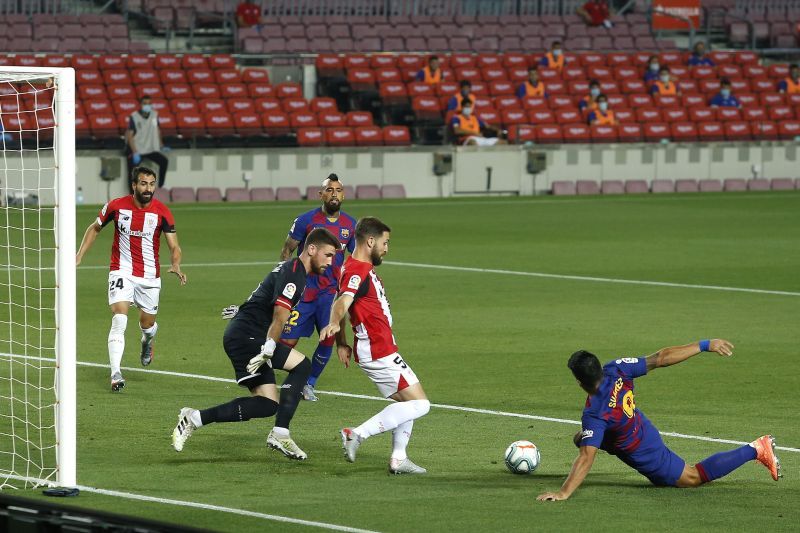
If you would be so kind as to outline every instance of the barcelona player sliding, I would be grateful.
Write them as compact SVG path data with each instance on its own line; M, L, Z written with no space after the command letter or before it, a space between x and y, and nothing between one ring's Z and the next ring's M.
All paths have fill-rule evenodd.
M774 452L775 443L772 435L764 435L751 443L732 450L713 455L691 467L664 444L657 429L634 404L634 379L658 368L670 366L684 361L703 352L715 352L722 356L732 356L733 345L726 340L714 339L662 349L646 358L621 358L602 366L594 354L584 351L574 352L567 363L580 387L589 394L582 418L582 430L574 436L580 451L567 478L559 491L543 493L536 498L541 501L567 500L581 484L590 470L599 448L614 455L646 477L656 486L696 487L722 477L750 461L757 460L767 467L776 482L780 476L780 463Z

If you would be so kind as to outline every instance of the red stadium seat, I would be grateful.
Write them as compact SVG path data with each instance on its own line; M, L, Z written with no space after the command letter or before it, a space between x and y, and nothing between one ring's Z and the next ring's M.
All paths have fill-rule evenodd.
M189 83L194 84L207 84L216 83L214 73L209 69L193 69L187 71L187 79Z
M717 109L717 116L719 120L723 122L732 121L737 121L741 120L741 114L738 108L733 108L725 107L721 107Z
M352 128L344 127L335 127L333 128L326 128L325 133L326 143L331 146L352 146L356 144L355 139L355 135Z
M648 122L644 124L643 131L645 140L651 142L658 142L670 138L671 132L670 124L663 122Z
M560 94L558 95L551 95L548 100L550 104L550 109L569 108L574 108L575 104L572 97L570 96Z
M618 133L618 126L606 125L591 125L591 141L597 143L610 143L617 142L619 138Z
M628 106L635 109L638 108L644 107L651 108L654 104L653 98L648 94L630 94L628 97Z
M655 103L656 107L663 108L676 107L681 105L681 100L679 96L673 95L660 95L656 94L658 95L653 95L653 99Z
M361 126L355 128L355 143L359 146L378 146L383 145L383 136L381 128L376 126Z
M100 72L96 70L78 70L75 74L76 85L82 85L86 84L95 85L104 83L103 78Z
M418 96L412 99L412 109L417 119L422 120L433 120L440 119L442 115L440 102L436 97Z
M614 74L613 70L609 67L605 66L592 66L588 68L587 74L589 79L595 79L601 81L608 81L614 79Z
M643 138L643 129L641 125L637 123L620 123L618 130L619 142L640 142Z
M98 58L98 69L102 71L114 70L127 69L126 62L125 58L121 56L116 55L112 56L102 56ZM21 56L17 56L17 60L21 65L23 63L19 60Z
M502 64L507 69L513 69L522 68L527 69L528 65L528 61L526 56L522 54L512 53L504 53Z
M490 95L494 96L515 95L515 87L513 83L509 81L501 80L496 81L489 82L489 89Z
M560 126L556 125L543 124L536 126L536 142L543 144L559 144L563 142L563 134Z
M88 116L89 125L93 136L97 138L108 138L120 136L121 130L118 119L111 113L93 114ZM22 113L17 116L23 117L26 113Z
M221 85L231 83L245 83L240 73L237 69L219 69L214 71L214 81Z
M108 95L112 101L116 100L125 99L132 99L136 100L137 96L136 92L132 86L120 86L117 85L109 87L108 91ZM87 95L81 94L80 87L79 92L82 98L86 99Z
M749 140L753 137L749 123L745 121L729 121L724 124L725 138L730 141L742 141Z
M689 121L689 116L687 112L684 108L678 107L673 107L669 108L662 109L662 116L665 121L670 123L685 122Z
M566 83L560 80L553 80L545 83L546 90L549 95L563 95L567 93L567 88Z
M173 113L178 114L182 112L199 112L200 110L199 106L196 100L192 99L181 98L179 99L173 99L169 100L169 104L170 108Z
M405 126L383 126L382 132L384 145L410 145L410 134L408 128Z
M583 119L581 112L575 109L560 109L555 112L556 122L562 126L566 125L579 124L586 122ZM565 132L566 132L566 128L562 128Z
M325 111L318 114L319 125L326 128L333 127L337 127L341 128L347 126L346 119L345 115L336 111Z
M592 139L591 131L588 125L577 123L570 123L562 125L562 131L564 139L564 142L571 143L589 143Z
M505 95L503 96L497 96L494 100L494 107L501 109L519 109L521 108L519 99L513 95Z
M636 67L636 63L635 63L630 54L624 53L610 53L605 55L606 64L612 67L629 66Z
M217 70L220 69L236 69L236 62L234 58L230 55L226 54L214 54L208 58L208 66L213 69Z
M457 68L455 74L457 80L468 80L472 82L477 81L482 81L483 79L480 69L473 67Z
M209 68L208 61L205 57L199 54L184 54L181 60L181 64L182 68L187 70L194 69L205 69Z
M87 115L100 114L110 114L112 111L112 106L110 101L108 100L91 99L84 102L83 107L84 110ZM7 114L10 110L7 105L3 104L3 109Z
M241 83L228 83L219 85L220 93L222 98L242 98L247 96L248 94L246 85Z
M746 107L741 110L742 118L743 120L752 121L769 120L767 112L763 107Z
M320 146L324 144L325 140L325 134L323 128L313 127L308 128L302 128L297 131L297 140L299 146Z
M241 81L248 84L253 84L270 85L270 81L268 71L262 68L254 68L247 68L242 71Z
M797 139L800 135L800 120L785 120L778 122L778 135L780 139L792 140Z
M492 108L484 107L476 111L477 116L482 120L490 124L500 124L502 119L500 112ZM451 117L446 118L446 123L449 123Z
M486 67L482 69L482 79L488 82L497 81L508 81L509 78L505 68L501 66L495 66L491 67Z
M712 122L717 121L717 109L703 106L696 106L689 109L689 119L692 121L697 123L702 122Z
M350 127L373 126L373 117L371 113L366 111L349 111L346 115L346 125Z
M367 68L350 68L347 72L347 80L352 91L356 92L373 91L376 87L376 78L371 69Z
M408 100L408 95L405 84L399 82L397 83L384 83L379 86L379 94L384 105L392 105L405 104Z
M138 110L140 106L139 102L134 99L123 99L121 100L116 100L112 101L112 107L114 114L118 116L125 115L129 116L129 115Z
M777 93L769 94L771 93L764 93L759 96L760 105L769 108L776 106L781 106L786 105L786 95Z
M751 90L756 93L770 93L775 91L775 84L773 80L767 79L751 79L750 84Z
M78 94L82 100L97 99L108 99L108 96L106 92L105 86L101 85L85 85L78 87Z
M257 112L262 113L282 110L281 103L277 98L259 98L254 101Z
M218 85L214 84L202 83L197 83L191 85L195 98L199 99L212 98L217 99L221 98L221 93L220 93Z
M113 70L106 70L102 72L105 85L130 85L132 82L130 74L127 69L115 69ZM155 83L158 80L154 80Z
M795 118L795 114L793 108L789 106L781 105L776 105L768 108L769 119L774 121L791 120Z
M71 60L71 65L78 73L82 70L98 70L99 66L99 62L97 57L86 55L74 55Z
M517 82L522 82L528 79L528 67L512 67L507 70L510 80Z
M506 109L501 112L501 121L504 127L508 128L512 127L516 125L523 124L527 122L527 114L524 110L520 109Z
M614 78L619 81L629 80L634 81L638 81L642 82L642 87L644 90L644 83L640 76L639 69L629 65L622 65L614 68Z
M266 84L256 83L247 84L248 89L248 93L250 97L255 99L259 98L274 97L276 96L274 87L270 85Z
M185 71L181 70L167 69L163 69L159 71L154 70L146 71L134 71L134 83L145 83L143 82L136 81L136 73L139 72L146 73L151 72L157 76L155 80L147 82L146 83L156 83L160 82L166 86L170 84L187 84L188 82Z
M235 128L233 119L229 113L223 110L224 111L216 111L205 115L206 126L208 132L211 136L218 137L226 136L235 134Z
M636 110L637 121L644 124L662 121L662 114L660 109L653 107L646 108L642 107Z
M276 95L280 98L297 98L303 96L302 88L299 83L289 82L285 82L277 85L276 88Z
M636 118L636 114L634 110L626 108L614 108L615 116L618 124L633 124L637 123Z
M378 84L382 84L390 82L402 82L402 77L400 71L395 68L382 68L375 71L375 80Z
M176 115L177 124L177 131L183 136L205 135L205 122L202 114L193 112L185 112Z
M226 106L224 101L220 99L214 98L209 98L207 99L202 99L198 101L199 110L201 114L207 114L215 112L221 112L226 110Z
M330 54L321 54L316 57L315 63L316 69L319 77L339 77L344 76L344 64L342 59L338 55Z
M697 80L712 79L717 79L716 67L708 66L695 66L690 69L690 74L692 78Z
M408 95L413 98L424 96L426 97L433 96L435 91L433 86L426 84L422 82L413 82L408 84Z
M575 95L583 97L589 93L589 81L584 79L585 80L579 80L573 81L568 83L568 94Z
M283 135L288 134L291 130L291 126L288 115L279 110L273 110L262 113L262 125L266 133L270 135Z
M135 86L136 97L140 99L146 95L154 99L164 99L164 93L161 84L143 84Z
M229 112L233 115L237 113L243 112L256 113L254 102L249 98L232 98L225 101L226 106Z
M567 66L563 69L562 76L562 80L569 82L569 81L582 80L586 81L587 77L583 67L579 66Z
M508 130L508 141L515 144L529 142L534 142L536 139L536 127L529 124L523 124L514 127Z
M295 129L315 127L319 127L320 125L316 114L310 111L297 111L289 115L291 127Z
M681 98L681 102L684 107L689 108L699 106L704 106L707 104L707 100L704 95L696 93L686 93Z
M703 122L698 124L698 139L703 142L721 141L725 139L724 132L724 125L720 122Z
M366 55L358 54L352 54L345 56L344 61L344 66L346 70L357 69L369 69L369 59Z
M154 65L155 69L182 69L180 58L176 56L168 54L159 54L155 56Z
M188 84L176 84L172 85L164 85L164 94L167 99L174 99L178 98L182 99L189 98L193 98L194 94Z
M310 105L310 109L315 112L328 111L336 111L338 110L336 101L332 98L328 97L316 97L312 99Z
M673 141L678 142L693 142L697 140L698 130L697 132L697 127L694 123L682 121L684 122L675 122L671 124L670 131L670 136Z
M522 104L525 109L549 109L547 98L543 97L531 97L529 96L522 99Z
M528 111L528 120L533 124L539 125L544 124L549 124L553 125L558 124L554 113L548 109L535 108Z
M371 68L376 69L396 69L396 64L397 62L395 56L387 55L376 54L371 56L369 64Z

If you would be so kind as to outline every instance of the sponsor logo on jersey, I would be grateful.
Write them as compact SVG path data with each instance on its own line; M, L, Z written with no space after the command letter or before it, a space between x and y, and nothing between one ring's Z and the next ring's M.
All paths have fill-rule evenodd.
M618 395L621 390L623 386L623 378L618 378L615 383L610 400L608 404L609 407L614 408L617 406Z
M296 285L292 283L288 283L284 288L283 292L282 294L286 297L290 299L292 299L294 296L296 292Z
M628 418L633 418L634 414L635 406L633 391L629 389L624 396L622 402L622 407L625 414Z
M584 429L586 430L582 430L581 435L581 440L593 437L593 430L588 430Z
M616 364L626 363L630 364L634 364L638 363L638 358L622 358L616 360Z
M101 215L104 217L106 215L108 206L108 203L106 203L101 210Z
M360 286L362 281L361 277L357 275L354 275L349 279L348 284L348 288L351 289L357 290Z

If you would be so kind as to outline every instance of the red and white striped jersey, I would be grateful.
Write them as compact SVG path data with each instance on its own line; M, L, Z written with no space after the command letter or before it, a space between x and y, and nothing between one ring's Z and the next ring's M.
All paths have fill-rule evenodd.
M96 222L104 227L113 220L115 227L115 232L111 254L110 270L142 278L153 279L160 277L159 254L160 236L162 232L167 233L175 233L174 220L168 207L154 198L146 207L139 208L134 204L133 194L110 201L101 209Z
M355 337L354 348L356 362L367 362L385 357L396 353L398 349L392 331L392 317L389 303L381 280L375 272L371 263L357 260L351 256L344 262L339 283L339 295L346 294L352 296L354 300L349 309L350 320Z

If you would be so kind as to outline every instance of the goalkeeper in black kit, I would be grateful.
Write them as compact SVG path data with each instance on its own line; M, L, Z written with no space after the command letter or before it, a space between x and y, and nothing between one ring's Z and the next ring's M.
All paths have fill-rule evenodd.
M211 408L200 410L187 407L181 409L177 425L172 434L172 447L180 453L186 441L196 429L214 422L240 422L255 418L265 418L276 415L276 424L267 437L267 447L281 451L289 459L304 460L308 456L290 437L289 424L297 408L302 391L310 374L311 363L303 354L285 345L277 343L292 309L301 298L308 273L322 274L331 264L340 244L337 238L324 228L317 228L308 235L304 251L298 258L280 263L258 286L240 307L239 311L226 328L223 339L223 346L234 368L237 384L249 389L251 394ZM279 369L289 372L278 397L274 369Z

